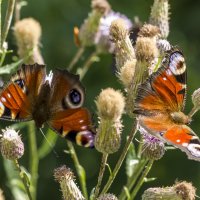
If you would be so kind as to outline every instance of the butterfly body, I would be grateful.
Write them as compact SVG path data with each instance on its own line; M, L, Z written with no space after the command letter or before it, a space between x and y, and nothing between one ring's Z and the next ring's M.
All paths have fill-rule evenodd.
M24 65L18 70L16 74L11 77L11 80L3 90L0 95L0 118L2 119L14 121L21 121L34 120L37 127L41 128L43 124L46 123L55 131L63 137L75 142L80 145L91 147L93 147L94 137L94 133L92 130L92 124L88 110L82 107L85 93L77 75L74 75L65 70L58 69L53 73L48 76L46 74L46 69L44 65L33 64L35 65Z
M192 159L200 161L200 141L197 135L187 126L191 120L188 116L183 113L186 95L186 67L184 58L182 53L177 49L172 49L165 57L160 68L154 73L140 86L138 90L138 94L135 101L135 108L134 113L136 113L140 127L141 132L149 133L153 135L163 141L173 145L177 147L186 153L190 159Z

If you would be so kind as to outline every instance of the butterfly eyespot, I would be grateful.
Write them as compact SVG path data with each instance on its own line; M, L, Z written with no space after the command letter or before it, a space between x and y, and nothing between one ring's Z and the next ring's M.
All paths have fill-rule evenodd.
M76 105L80 103L81 101L81 95L79 91L75 89L72 89L70 92L69 97L72 103Z
M63 108L78 108L82 106L84 99L84 95L83 91L78 88L73 88L73 90L72 88L63 100L62 102Z

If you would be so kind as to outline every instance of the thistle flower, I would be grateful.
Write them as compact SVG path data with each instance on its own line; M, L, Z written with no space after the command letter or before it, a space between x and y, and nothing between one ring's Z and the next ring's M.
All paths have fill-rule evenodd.
M7 128L4 130L2 130L2 136L0 140L0 150L3 157L10 160L14 160L18 159L22 157L24 153L24 145L21 139L21 138L15 130L11 128Z
M108 194L104 194L100 196L97 200L118 200L118 198L113 194L112 194L106 193Z
M158 26L161 32L161 37L163 38L167 38L169 34L169 5L168 0L154 0L153 7L152 5L151 12L149 22L149 23L153 25Z
M177 183L175 185L171 187L155 188L150 188L146 190L142 196L142 200L161 200L159 199L168 200L194 200L195 198L195 194L196 190L192 185L192 184L185 181Z
M70 168L68 168L64 165L54 170L54 176L56 181L59 182L63 196L63 199L66 200L83 200L85 199L81 193L81 192L77 186L76 185L74 181L75 181L74 175Z
M26 57L28 52L32 50L33 51L28 61L29 64L33 64L36 62L40 64L43 64L44 62L40 52L39 48L41 33L41 27L39 23L35 19L31 18L26 18L16 22L16 24L14 26L14 36L15 36L18 48L18 53L20 57L21 58L22 58Z
M124 66L127 61L130 61L135 60L135 52L131 41L129 37L129 27L127 27L126 21L122 19L116 19L111 23L110 30L110 35L111 39L115 45L115 50L116 66L118 70L119 71L122 66Z
M111 10L109 3L105 0L92 0L92 4L91 5L92 9L91 13L89 13L88 17L81 26L80 29L79 34L79 38L82 46L85 47L94 45L95 41L95 37L97 33L99 27L100 19L107 13Z
M97 130L97 134L95 138L95 146L97 150L103 153L113 153L117 151L119 149L121 140L121 130L122 126L121 121L120 119L124 109L125 104L123 95L119 91L115 91L115 90L111 88L106 88L108 89L103 90L97 98L96 103L98 111L98 115L100 120L99 126Z
M165 148L164 143L155 137L147 133L144 133L144 131L141 131L143 138L143 143L144 141L142 148L142 152L143 156L149 159L154 160L158 160L163 157L163 156L165 152Z
M114 53L115 47L114 43L110 40L109 31L111 24L114 20L119 19L123 19L126 25L127 29L128 30L130 31L133 25L130 19L129 19L124 15L118 12L110 11L109 13L104 16L100 19L100 23L99 26L98 31L95 37L95 42L97 49L100 53L105 53L109 52L110 53Z

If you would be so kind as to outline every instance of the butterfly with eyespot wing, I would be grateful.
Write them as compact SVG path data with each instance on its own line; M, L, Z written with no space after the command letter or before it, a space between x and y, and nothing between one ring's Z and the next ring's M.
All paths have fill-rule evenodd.
M82 107L84 100L85 92L83 87L79 80L79 76L71 74L66 70L56 69L54 73L49 76L46 75L46 69L45 65L34 64L32 65L22 65L20 69L12 76L9 83L4 88L0 94L0 119L15 121L23 121L34 120L37 127L41 127L46 121L50 128L52 129L63 137L72 141L79 145L87 147L93 147L95 134L92 128L91 118L88 110Z
M198 136L186 125L190 123L191 119L186 115L182 112L184 107L186 94L186 67L184 57L181 51L176 48L172 48L169 53L168 51L164 59L163 59L161 67L147 79L140 87L139 85L138 94L135 101L135 107L134 111L137 115L138 120L141 132L149 133L153 135L163 141L173 145L177 147L183 151L187 154L189 159L200 161L200 140Z

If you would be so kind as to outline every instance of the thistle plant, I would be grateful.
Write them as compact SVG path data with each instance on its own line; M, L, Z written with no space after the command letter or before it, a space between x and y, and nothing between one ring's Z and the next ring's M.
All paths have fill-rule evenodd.
M135 111L135 101L138 96L138 88L148 79L152 79L152 74L157 72L166 54L173 46L167 37L170 33L169 14L170 5L168 0L154 0L151 9L149 16L144 22L132 21L133 17L138 20L139 16L128 17L119 10L115 10L107 0L91 0L89 14L85 13L86 18L79 24L73 24L74 32L70 37L74 39L77 51L69 64L64 66L66 70L76 72L86 85L89 77L91 68L98 61L100 66L104 57L112 57L114 61L111 75L119 84L108 84L104 89L96 87L94 98L85 106L90 110L94 123L90 128L95 132L94 148L88 150L75 146L70 140L58 139L56 133L47 126L39 131L32 122L9 123L10 127L6 127L9 122L1 121L0 146L2 169L0 175L4 179L0 184L4 192L0 191L0 200L6 199L23 200L28 199L32 200L49 198L56 199L75 200L132 200L136 199L149 200L156 200L160 199L169 200L194 200L199 189L197 185L189 180L177 182L169 187L162 185L155 187L150 186L160 184L160 172L156 165L164 159L166 155L175 150L166 145L162 140L143 128ZM23 18L22 7L26 3L29 7L29 1L25 2L21 0L11 0L5 1L6 7L1 4L5 0L0 0L0 74L3 82L7 82L9 77L19 68L22 63L29 64L45 64L50 62L45 53L45 31L41 17L36 19L29 16ZM200 108L200 88L193 92L191 99L193 107L187 116L191 122L194 115ZM15 115L2 103L5 98L1 94L5 90L1 88L0 96L0 116ZM89 84L86 88L86 93L91 98L91 92L93 85ZM198 142L193 135L193 142L197 141L191 148L198 150ZM76 128L77 124L70 117L69 124ZM57 153L57 149L63 141L62 153ZM100 67L94 77L100 77L102 70ZM154 168L154 178L149 177L149 172ZM71 109L60 103L57 108ZM166 170L166 174L171 174L167 166L161 171ZM18 80L22 89L25 82ZM48 160L50 156L54 157L52 163ZM57 40L60 32L53 38ZM146 181L149 188L144 190L143 185L147 187ZM29 91L23 90L25 96ZM14 43L16 48L10 49ZM78 122L83 123L84 118ZM119 178L122 173L123 180ZM3 13L2 8L7 8ZM61 167L56 167L58 162ZM42 132L43 136L37 136ZM173 178L179 179L178 175ZM54 183L53 179L60 184ZM103 76L101 82L105 81ZM137 27L137 32L133 29ZM176 41L177 45L181 41ZM69 131L65 131L66 136ZM101 161L97 160L101 156ZM49 178L44 180L44 176ZM145 94L148 95L148 89ZM54 49L50 50L54 53ZM88 157L84 157L85 153Z

